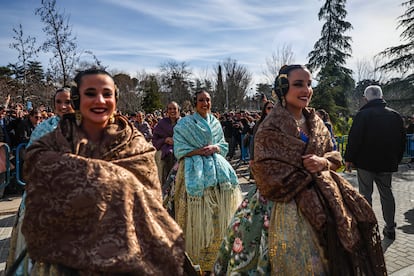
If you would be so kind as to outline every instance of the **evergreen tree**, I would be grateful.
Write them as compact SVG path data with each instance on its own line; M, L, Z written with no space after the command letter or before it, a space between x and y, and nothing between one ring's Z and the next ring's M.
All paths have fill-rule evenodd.
M43 81L45 77L42 65L40 62L36 61L29 61L28 64L27 72L28 76L28 79L30 82L39 83Z
M352 71L344 66L352 51L350 43L352 38L343 34L352 28L351 24L345 20L347 13L345 6L346 0L326 0L325 4L321 8L318 15L319 20L325 20L321 33L321 38L315 43L314 48L309 54L309 60L308 67L315 71L319 70L317 77L318 85L315 89L314 97L312 101L312 106L319 108L324 108L327 112L331 114L332 120L335 121L335 115L340 110L344 115L348 113L346 95L350 93L355 83L351 77Z
M219 64L217 68L217 78L216 87L214 95L213 101L215 105L219 111L228 111L228 97L227 90L224 89L224 86L222 72L222 66Z
M159 90L159 86L155 75L150 75L144 80L143 85L144 97L142 106L143 106L144 111L147 113L151 113L163 107L162 103L161 102L161 96Z
M402 3L403 6L408 7L405 13L399 17L399 23L397 28L405 28L400 36L403 41L407 43L396 46L388 48L381 52L380 55L391 58L391 60L380 67L380 69L387 70L398 70L402 72L407 72L411 73L411 78L413 78L414 56L414 0L409 0Z

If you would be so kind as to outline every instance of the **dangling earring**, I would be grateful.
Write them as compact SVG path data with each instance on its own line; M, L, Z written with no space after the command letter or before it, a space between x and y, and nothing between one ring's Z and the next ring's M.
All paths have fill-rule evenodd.
M286 107L286 101L284 97L282 97L282 100L281 105L284 107Z
M115 116L113 112L109 119L109 123L111 124L115 123Z
M80 111L81 110L76 110L75 113L76 125L79 126L81 125L82 121L82 115Z
M286 102L284 96L279 96L281 97L278 97L279 102L282 107L286 107Z

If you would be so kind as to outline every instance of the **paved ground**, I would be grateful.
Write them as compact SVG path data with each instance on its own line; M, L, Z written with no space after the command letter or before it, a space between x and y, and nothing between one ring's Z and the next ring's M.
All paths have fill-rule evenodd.
M396 240L392 241L385 239L382 241L388 273L393 276L414 276L414 165L411 167L407 164L400 166L400 171L393 176L393 189L396 200L396 219L397 225ZM15 217L20 201L20 197L10 196L0 200L0 275L4 274L4 268L7 257L9 246L9 240ZM250 187L254 185L254 181L250 181L248 166L242 162L232 161L233 166L236 168L243 191L247 191ZM379 222L381 230L384 224L378 192L375 188L373 196L373 206ZM352 173L343 173L342 175L350 181L355 186L357 186L356 173L354 170Z
M388 274L394 276L414 276L414 164L411 162L411 166L407 164L401 165L398 173L393 174L393 190L396 201L396 221L397 225L395 242L384 238L382 241ZM247 165L239 162L231 162L236 169L243 191L247 191L254 181L250 181L249 176L249 171ZM381 233L383 228L384 223L378 191L375 186L373 197L373 207L378 220ZM340 173L356 187L358 186L356 176L356 171L349 173Z
M0 200L0 275L3 275L5 267L5 263L7 259L9 248L9 242L17 211L21 200L21 196L7 196Z

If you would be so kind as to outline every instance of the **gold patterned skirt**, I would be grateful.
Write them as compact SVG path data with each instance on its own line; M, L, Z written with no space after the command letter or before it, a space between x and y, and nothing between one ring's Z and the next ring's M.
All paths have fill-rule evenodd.
M329 271L328 262L325 255L324 250L319 244L318 239L314 230L307 220L297 207L296 202L293 200L287 203L283 203L279 202L274 204L271 216L269 230L269 253L272 275L288 275L292 276L296 275L300 276L309 275L328 275Z

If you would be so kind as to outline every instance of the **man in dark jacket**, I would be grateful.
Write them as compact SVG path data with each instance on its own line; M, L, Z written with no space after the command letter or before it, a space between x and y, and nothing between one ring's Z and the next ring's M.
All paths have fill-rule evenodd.
M364 96L368 102L362 107L356 115L349 133L347 146L345 154L346 167L349 171L353 167L357 168L358 183L360 192L367 200L372 205L373 182L375 181L380 195L383 217L386 224L383 230L384 237L395 240L395 200L392 191L392 173L398 171L398 165L402 159L405 146L406 137L403 119L398 112L386 106L381 88L375 85L367 87L364 92Z

